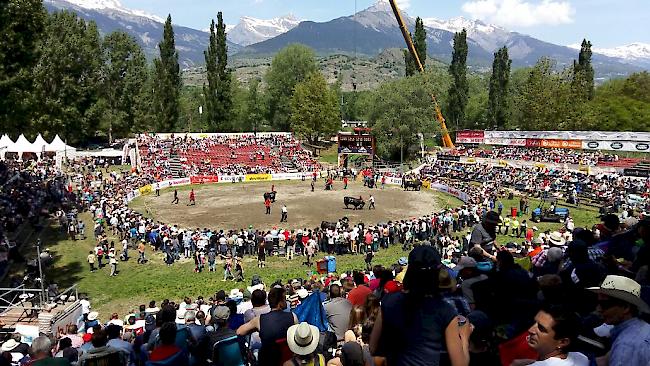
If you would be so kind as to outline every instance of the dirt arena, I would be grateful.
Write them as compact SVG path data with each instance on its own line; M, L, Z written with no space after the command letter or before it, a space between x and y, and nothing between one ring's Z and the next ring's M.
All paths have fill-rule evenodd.
M134 201L133 207L139 211L147 210L156 219L169 224L176 224L182 227L245 228L251 225L258 227L270 227L279 225L282 204L286 204L288 211L288 227L292 229L319 227L322 220L335 221L346 215L353 223L362 222L370 224L428 214L439 209L444 204L446 197L440 193L427 190L405 192L400 187L388 186L384 189L369 189L356 182L349 185L347 190L343 190L342 182L335 182L334 191L324 191L324 182L319 180L315 187L315 191L311 193L310 182L295 181L259 182L228 184L215 184L199 186L193 186L196 197L196 206L187 206L190 188L179 189L179 205L170 204L173 198L173 189L162 190L159 198L153 194ZM361 195L366 201L366 207L362 210L345 209L343 202L345 196L359 197ZM263 193L270 190L273 183L277 192L276 202L272 206L270 215L265 214ZM368 198L371 193L376 199L376 210L368 210Z

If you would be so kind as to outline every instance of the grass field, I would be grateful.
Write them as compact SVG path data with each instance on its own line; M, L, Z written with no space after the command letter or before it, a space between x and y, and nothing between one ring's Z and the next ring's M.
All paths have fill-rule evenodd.
M195 297L201 295L208 297L219 289L245 288L248 283L221 282L223 275L219 265L216 273L208 272L194 273L194 261L182 260L171 266L164 265L162 254L148 251L147 256L150 260L148 264L138 265L134 259L137 253L133 250L129 253L132 259L127 262L120 262L118 266L119 276L109 277L109 266L90 274L85 258L95 243L92 237L91 215L83 212L79 217L86 222L87 232L91 235L85 240L70 241L61 232L56 224L45 228L40 235L45 247L50 250L55 259L53 265L44 269L46 281L59 283L59 289L77 283L81 292L89 295L94 308L100 312L100 318L106 320L111 312L117 312L121 315L152 299L158 301L166 298L178 300L185 296ZM256 267L256 262L252 257L244 260L245 278L249 281L253 275L259 275L267 284L279 279L304 278L310 275L315 268L301 265L303 257L299 257L290 262L283 258L269 257L267 263L267 267L261 270ZM408 255L398 246L393 246L387 250L381 250L372 262L387 265L394 263L399 257ZM571 209L576 226L590 226L597 221L597 211L590 209ZM365 267L362 256L337 256L338 271L344 271ZM433 191L439 207L456 207L462 203L456 199ZM555 223L541 223L536 225L541 230L550 229L555 231L562 225ZM519 205L517 200L503 200L505 213L509 211L510 206ZM35 255L35 249L26 250L25 256L32 259ZM499 244L513 240L509 237L499 236ZM530 205L531 209L537 206L537 200L531 200ZM21 266L14 266L12 273L20 272ZM32 244L39 235L35 234L30 236ZM33 247L27 244L24 248Z

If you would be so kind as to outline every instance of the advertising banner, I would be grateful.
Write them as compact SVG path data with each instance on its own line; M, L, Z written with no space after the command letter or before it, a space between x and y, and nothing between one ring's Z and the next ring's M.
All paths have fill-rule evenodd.
M170 187L186 185L191 184L191 178L187 177L189 178L181 178L175 179L168 181Z
M245 181L268 181L272 180L272 175L270 174L247 174L245 177Z
M154 190L157 189L164 189L169 187L170 185L170 181L160 181L162 182L157 182L152 184Z
M152 191L152 185L147 185L140 188L139 187L139 191L141 195L147 195L151 193Z
M430 185L430 188L444 193L447 193L459 199L464 202L468 202L468 196L465 192L459 191L456 189L452 187L447 186L447 185L435 183Z
M402 178L392 177L388 177L387 175L386 180L386 184L393 185L402 185Z
M528 147L541 147L541 140L539 139L532 139L528 138L527 137L525 146Z
M456 133L456 143L463 144L482 144L484 141L484 131L460 131Z
M207 176L194 176L190 177L190 180L191 184L200 184L211 183L215 183L219 182L219 177L215 175L209 175Z
M650 170L642 169L631 168L628 168L624 169L624 175L626 176L639 177L646 178L650 178Z
M558 140L546 139L542 139L540 147L551 148L559 148L578 149L582 149L582 142L578 140Z
M295 180L302 179L302 178L304 174L305 179L308 179L312 177L312 173L308 172L304 172L306 173L285 173L271 174L272 176L272 180Z
M582 148L590 150L612 150L616 151L639 152L650 152L650 141L645 142L633 141L605 141L601 140L597 141L592 140L588 141L582 141Z
M371 147L357 146L349 146L345 147L339 147L338 149L338 153L342 153L346 154L349 153L360 154L373 155L373 150Z
M460 156L456 155L442 154L437 154L437 158L438 160L447 161L459 162L460 160Z
M246 176L242 175L219 175L218 178L219 183L231 183L242 182L245 180Z
M491 145L516 146L526 146L526 139L508 138L485 138L484 140L484 144Z

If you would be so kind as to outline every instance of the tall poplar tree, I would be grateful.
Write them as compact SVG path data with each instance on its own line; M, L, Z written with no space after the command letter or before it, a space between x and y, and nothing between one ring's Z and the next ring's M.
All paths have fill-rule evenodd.
M173 131L178 121L180 113L180 94L182 83L178 61L179 56L175 48L174 34L171 15L168 16L164 26L163 38L159 44L160 57L154 60L155 75L154 76L154 97L153 110L157 123L156 129L159 131Z
M15 137L21 132L27 132L34 111L31 107L35 104L34 91L33 69L38 63L41 49L40 45L44 36L47 14L41 0L7 0L0 2L0 35L2 39L0 43L0 131L9 133Z
M448 105L446 110L447 118L449 122L459 126L464 122L465 112L468 100L469 85L467 79L467 62L468 48L466 39L467 34L464 28L461 32L456 32L454 36L454 46L451 64L449 68L449 72L453 80L450 86L448 96Z
M572 87L575 94L580 98L584 100L592 100L594 97L594 70L591 61L592 53L591 48L592 44L584 38L581 45L581 48L577 63L574 59L573 70L573 74Z
M508 86L509 82L511 66L511 61L508 55L508 48L505 46L495 53L492 69L492 74L490 79L488 101L488 119L490 127L494 126L498 128L503 128L508 118L509 108Z
M232 110L233 104L232 98L231 81L231 72L227 67L227 47L226 40L225 25L223 21L222 12L218 12L216 27L214 20L210 24L210 42L208 48L204 53L206 65L208 84L203 86L206 103L206 117L209 128L214 131L221 132L231 129Z
M417 16L415 27L415 37L411 36L419 59L423 67L425 66L427 55L426 35L426 31L424 28L423 22L421 18ZM412 76L418 72L417 66L414 59L410 53L408 49L404 51L404 55L406 67L406 76Z

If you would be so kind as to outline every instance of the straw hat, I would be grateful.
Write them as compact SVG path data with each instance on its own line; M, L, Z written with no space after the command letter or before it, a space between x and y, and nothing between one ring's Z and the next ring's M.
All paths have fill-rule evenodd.
M10 339L8 340L2 344L1 349L4 352L9 352L16 348L20 343L13 339Z
M641 313L650 313L650 308L647 303L640 298L641 287L640 284L633 280L626 277L614 275L608 275L603 282L600 287L591 287L587 289L597 293L603 294L626 302L637 307Z
M87 317L88 321L93 321L97 319L99 314L95 311L93 311L89 313Z
M308 355L313 353L318 346L320 333L318 329L314 326L310 325L306 322L300 322L302 323L291 326L287 331L287 342L290 350L297 355Z
M548 235L548 239L549 243L550 244L554 246L563 246L566 244L566 240L562 235L562 234L557 231L554 231Z

